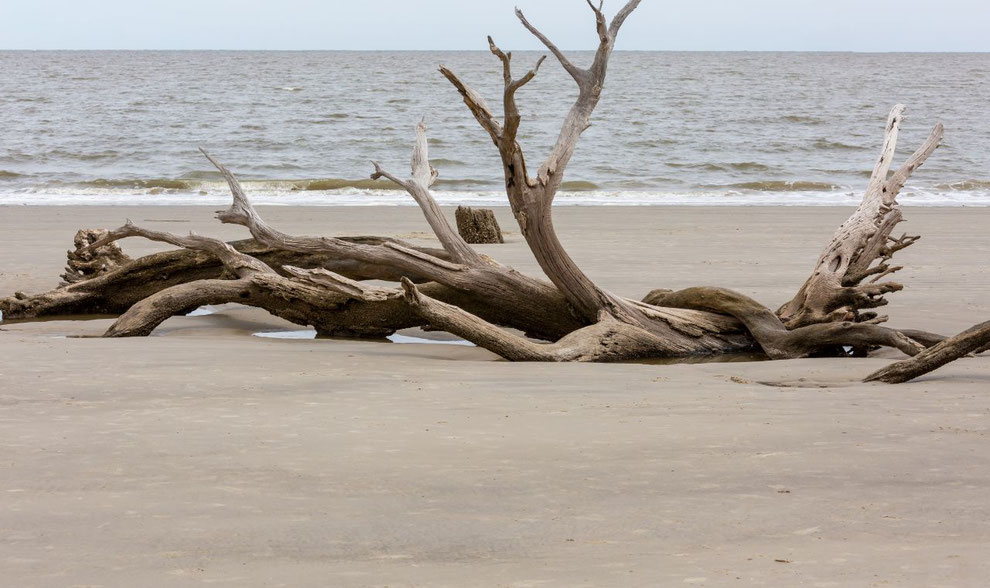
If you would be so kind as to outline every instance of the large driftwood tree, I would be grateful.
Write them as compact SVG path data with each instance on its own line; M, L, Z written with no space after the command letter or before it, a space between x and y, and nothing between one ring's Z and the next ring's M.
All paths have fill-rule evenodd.
M551 151L532 175L517 137L521 122L515 94L536 76L544 57L518 78L512 71L512 56L488 39L491 52L502 64L504 87L499 114L450 68L439 67L501 155L507 198L523 236L549 282L524 275L474 250L453 230L430 192L438 173L429 165L425 123L417 125L410 178L401 179L376 162L372 178L385 177L408 192L420 207L443 250L424 249L390 238L299 237L283 233L260 217L231 171L203 151L228 182L234 202L216 218L246 227L253 239L231 243L196 235L182 237L126 224L115 230L80 231L61 287L32 297L20 292L0 302L7 320L89 313L119 314L106 337L146 335L171 316L184 314L202 305L234 302L255 306L296 323L313 326L324 336L381 337L414 325L446 330L512 361L618 361L657 357L763 350L772 360L821 355L865 355L880 347L894 347L911 357L870 375L867 380L904 382L964 355L986 349L990 336L986 322L953 338L923 332L889 329L874 309L886 304L885 296L903 287L883 279L901 268L890 263L895 252L916 242L917 236L891 236L902 215L896 197L908 178L941 143L941 124L906 162L890 174L904 106L894 106L887 123L883 146L860 206L835 234L795 296L775 312L740 293L712 287L654 291L638 301L603 290L577 266L557 239L551 207L570 159L602 95L608 65L620 27L640 2L629 0L608 23L600 5L591 4L599 45L588 68L577 66L517 10L522 25L539 39L575 82L578 92ZM115 241L134 236L172 244L182 249L132 260L121 252ZM370 285L370 279L400 282L397 288Z

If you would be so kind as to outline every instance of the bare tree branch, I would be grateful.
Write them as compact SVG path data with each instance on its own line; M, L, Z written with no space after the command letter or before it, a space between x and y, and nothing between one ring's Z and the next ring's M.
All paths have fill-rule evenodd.
M384 170L378 162L373 162L376 171L370 176L374 179L385 177L405 189L413 198L419 206L431 228L453 261L460 264L476 265L482 263L482 258L450 225L429 189L439 174L429 163L425 121L421 121L416 128L416 140L412 158L412 178L407 181L401 180Z
M478 122L489 134L496 146L500 146L502 134L502 126L495 118L483 97L475 90L464 83L449 69L441 65L439 70L454 86L462 96L463 100Z
M929 136L919 149L902 165L886 183L886 195L891 199L895 198L913 172L922 165L941 143L944 135L944 128L942 123L938 123L933 129Z
M584 319L590 322L598 321L602 310L633 323L652 323L639 308L599 289L571 260L557 238L552 222L550 208L562 180L564 170L572 155L580 135L590 124L590 116L599 100L614 36L609 34L601 10L589 3L595 13L600 42L592 68L585 70L577 67L541 32L529 22L518 8L516 13L522 24L547 47L579 85L579 96L566 117L553 149L533 180L528 175L522 149L515 140L519 118L514 96L516 90L535 76L536 69L516 82L512 81L510 55L502 51L489 38L489 49L503 64L504 98L504 128L494 121L491 112L480 98L446 68L440 69L462 95L467 105L481 125L488 131L499 150L505 174L507 196L520 228L542 269ZM619 12L623 19L638 5L638 1L632 0ZM658 329L667 330L668 325L659 325Z
M613 18L609 27L609 34L613 41L613 42L626 19L639 5L641 0L631 0L624 5L616 14Z
M588 76L588 72L574 65L553 42L527 20L522 11L516 7L515 14L525 28L544 44L551 53L555 56L562 66L580 86L584 85Z
M228 270L241 277L246 277L255 273L276 273L273 269L263 262L249 255L239 252L226 242L212 238L199 236L191 233L188 237L183 237L169 233L146 229L136 226L128 219L124 226L107 232L105 236L82 249L83 252L96 249L100 247L124 238L138 236L154 241L163 242L185 248L205 251L213 254L221 261Z
M585 0L594 13L596 20L596 29L601 43L606 44L610 42L609 32L605 16L602 10L604 1L600 0L597 8L591 0Z
M496 46L493 40L489 35L488 39L491 52L500 59L503 65L503 78L504 82L503 99L503 131L497 144L503 161L506 174L506 182L515 185L532 185L527 170L522 148L516 140L517 133L521 122L521 117L515 99L516 91L534 78L546 56L541 56L533 68L518 80L513 80L511 72L511 53L505 53ZM510 201L512 196L510 192Z
M283 266L289 274L298 279L310 282L331 291L340 293L364 302L377 302L386 300L393 294L390 289L370 285L347 278L341 275L322 268L304 269L291 266Z
M411 173L413 181L422 189L427 190L434 184L438 177L439 173L430 163L428 153L428 140L426 134L425 116L418 124L416 128L416 139L411 160Z
M434 281L461 294L459 303L489 317L495 317L500 324L516 327L537 337L554 339L584 324L571 310L560 292L547 283L529 277L480 256L477 263L454 263L398 243L386 241L379 245L367 245L328 237L304 237L288 235L271 227L256 211L232 174L215 159L209 158L228 179L235 200L231 208L216 214L221 222L239 224L248 228L255 239L268 246L289 251L324 254L337 259L348 259L404 272L407 277ZM702 341L708 346L713 341Z
M864 196L863 201L874 198L877 193L881 191L887 182L888 174L895 153L898 134L903 115L906 108L903 104L896 104L889 113L886 129L886 132L880 155L872 173Z
M420 277L428 275L434 278L437 272L459 271L460 266L424 253L393 243L387 242L380 245L365 245L331 237L310 237L289 235L271 227L256 211L233 174L219 162L204 152L207 157L221 172L227 180L233 196L233 203L229 209L217 212L216 216L222 223L237 224L247 227L254 238L260 242L275 248L299 252L319 252L342 258L349 258L368 263L388 265L401 269L411 276Z
M952 337L948 338L925 350L911 358L891 364L867 376L864 381L880 381L893 384L906 382L932 371L948 363L971 353L986 349L990 342L990 321L975 326Z

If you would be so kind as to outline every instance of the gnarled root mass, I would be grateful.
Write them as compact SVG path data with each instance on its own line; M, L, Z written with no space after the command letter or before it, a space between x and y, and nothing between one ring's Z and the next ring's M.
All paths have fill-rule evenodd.
M73 314L104 313L121 315L105 334L110 337L147 335L166 319L205 304L232 302L255 306L328 336L381 337L411 325L446 330L512 361L615 361L760 349L773 359L826 355L864 355L879 347L893 347L912 357L869 376L868 381L903 382L987 346L987 323L954 337L879 326L888 318L875 313L902 284L882 280L902 268L891 264L894 253L917 242L918 236L891 236L904 216L895 198L909 177L939 146L944 130L938 124L921 147L890 174L904 107L897 104L890 113L881 152L859 208L838 229L796 295L775 312L748 297L723 288L705 287L655 291L640 302L604 290L578 267L557 238L551 207L578 141L602 95L610 56L622 24L640 2L629 0L609 22L600 6L589 2L599 43L587 68L576 65L517 10L518 19L547 49L576 84L577 96L549 153L531 176L519 135L521 119L515 95L537 75L544 58L518 78L512 72L512 56L488 39L489 49L502 66L503 87L498 115L479 93L447 67L439 67L495 146L502 163L507 199L526 243L549 281L526 276L476 251L451 227L430 191L439 174L429 163L425 123L417 125L409 178L400 178L375 161L372 178L386 178L411 194L443 249L420 248L394 239L289 236L268 224L252 205L234 174L204 150L204 154L224 176L233 196L231 207L216 213L220 222L245 226L253 239L229 243L194 235L183 237L126 224L114 231L80 231L61 287L33 297L20 293L0 301L6 319L20 319ZM130 260L114 242L130 236L174 244L182 249ZM369 279L401 283L401 288L369 284Z

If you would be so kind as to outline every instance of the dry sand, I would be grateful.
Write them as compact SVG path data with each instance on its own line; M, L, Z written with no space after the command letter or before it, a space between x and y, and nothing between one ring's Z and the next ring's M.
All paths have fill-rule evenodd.
M243 586L985 586L990 580L990 357L967 358L905 386L856 384L889 358L682 365L531 365L503 363L484 350L460 346L261 339L249 334L288 325L257 310L229 307L214 315L170 319L150 338L118 340L61 338L102 332L108 321L0 324L0 584L11 586L187 586L202 583ZM806 277L822 245L849 210L817 208L655 208L564 208L555 213L562 239L582 267L606 288L636 297L653 288L713 284L735 288L773 306L788 298ZM925 237L898 257L907 289L891 296L892 325L951 333L990 317L990 209L908 209L906 228ZM0 294L53 286L76 228L118 225L127 217L148 227L241 238L244 229L216 224L208 208L4 207L0 209ZM416 239L427 228L415 209L268 208L262 213L288 232L315 234L392 234ZM483 248L524 271L537 271L517 232L508 231L509 244ZM156 246L128 239L124 249L143 254ZM774 387L759 382L798 382L809 387ZM503 228L515 228L505 210L499 212Z

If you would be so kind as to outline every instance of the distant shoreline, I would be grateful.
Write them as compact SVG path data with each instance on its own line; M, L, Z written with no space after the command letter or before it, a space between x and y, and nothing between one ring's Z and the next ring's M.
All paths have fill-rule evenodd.
M715 208L788 207L856 207L863 195L853 191L831 192L721 192L693 193L617 191L560 191L554 203L554 207L708 207ZM212 191L206 194L161 192L89 194L48 194L0 193L0 207L24 206L53 207L145 206L149 207L226 206L231 202L228 194ZM406 192L399 190L364 190L353 189L340 191L297 191L272 194L263 192L249 193L257 205L268 206L365 208L370 207L415 207L416 203ZM927 208L990 207L990 193L960 193L902 194L898 201L904 207ZM480 191L438 191L433 193L440 205L446 207L467 206L508 207L504 192L496 190Z

